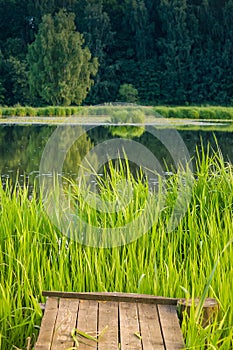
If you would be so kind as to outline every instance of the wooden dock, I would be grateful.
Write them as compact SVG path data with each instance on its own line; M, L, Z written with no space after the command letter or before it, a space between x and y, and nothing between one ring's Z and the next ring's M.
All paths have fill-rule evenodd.
M39 335L35 348L35 350L88 350L92 349L105 350L176 350L185 348L181 330L177 314L177 303L178 299L158 297L149 295L130 294L122 293L73 293L51 292L43 292L43 295L48 297ZM104 334L98 342L81 336L82 331L95 337L104 329Z

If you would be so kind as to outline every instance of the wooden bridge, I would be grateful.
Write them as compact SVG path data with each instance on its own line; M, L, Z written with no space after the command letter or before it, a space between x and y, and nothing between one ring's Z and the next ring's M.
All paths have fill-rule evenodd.
M177 314L177 303L178 299L158 297L149 295L130 294L122 293L74 293L52 292L43 292L43 295L48 297L39 335L35 348L35 350L88 350L92 349L105 350L173 350L184 349L184 342Z

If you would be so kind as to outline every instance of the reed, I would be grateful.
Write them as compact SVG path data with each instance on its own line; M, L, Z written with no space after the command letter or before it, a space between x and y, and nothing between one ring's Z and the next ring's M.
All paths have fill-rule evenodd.
M114 291L144 293L173 297L215 297L220 305L219 313L211 326L202 329L196 313L191 311L190 319L184 318L182 328L188 349L221 349L229 350L232 346L233 325L232 262L233 256L232 243L233 181L233 166L224 162L219 152L211 156L203 151L198 158L194 179L191 202L184 217L172 232L166 233L166 227L170 213L169 206L173 205L178 188L177 174L169 179L169 193L165 201L166 205L152 228L138 239L126 245L109 248L97 248L85 246L62 235L56 227L49 220L44 210L43 201L36 184L34 192L30 194L27 186L21 188L16 184L0 185L0 321L0 346L1 350L32 348L37 336L42 314L38 303L44 302L41 290L79 291ZM140 173L132 175L127 170L123 175L120 165L117 170L112 164L104 179L98 179L100 197L113 203L119 196L120 189L118 183L127 179L133 188L133 200L128 203L122 203L123 208L120 213L99 213L85 203L84 192L74 186L71 195L79 205L82 218L94 225L105 225L112 227L132 221L145 206L150 191L146 180Z

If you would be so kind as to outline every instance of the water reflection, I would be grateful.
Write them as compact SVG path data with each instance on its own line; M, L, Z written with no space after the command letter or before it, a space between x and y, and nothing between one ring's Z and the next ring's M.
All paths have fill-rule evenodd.
M7 126L0 126L0 171L3 184L8 177L14 182L17 176L20 181L32 184L35 178L38 178L39 172L40 161L46 144L56 127L52 126L39 125L33 126L21 126L17 125ZM162 167L165 174L173 171L175 166L170 154L164 145L143 127L131 126L105 126L93 127L85 134L85 127L81 128L82 132L82 136L75 142L70 149L66 153L66 143L72 136L73 129L64 125L63 136L61 140L63 144L65 152L65 159L62 170L62 175L75 178L78 172L80 164L85 156L96 145L112 138L126 138L131 139L142 144L155 155ZM179 133L185 144L189 152L191 157L195 157L196 150L201 148L201 139L205 148L209 142L215 150L216 145L213 131L191 130L180 130ZM232 132L224 132L216 131L215 134L220 148L225 160L233 162L233 143ZM92 161L93 165L98 163L98 159L93 155ZM157 180L151 176L151 184ZM167 130L160 130L161 134Z
M122 138L126 138L133 139L133 138L142 136L145 131L145 127L143 126L132 126L124 125L121 125L117 126L109 126L109 130L113 137L114 136L118 136Z

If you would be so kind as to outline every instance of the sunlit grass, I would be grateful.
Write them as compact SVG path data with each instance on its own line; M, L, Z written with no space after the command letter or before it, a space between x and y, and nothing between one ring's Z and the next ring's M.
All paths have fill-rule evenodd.
M233 322L233 277L232 266L233 254L231 241L232 237L233 189L233 169L231 164L225 164L219 154L210 155L202 153L197 161L197 168L194 178L191 201L185 216L172 232L167 233L167 224L170 216L169 203L173 205L177 187L177 177L170 178L169 193L165 201L166 205L150 230L138 239L126 245L110 248L97 248L84 246L63 236L49 220L44 210L42 198L37 195L29 196L28 190L9 184L4 189L0 186L0 339L0 349L7 350L16 348L25 350L29 341L33 345L37 336L42 314L38 302L44 302L41 290L82 291L114 291L144 293L173 297L189 298L207 296L216 298L221 308L212 325L203 329L197 321L197 315L193 310L190 320L184 319L182 327L188 349L224 349L228 350L232 348ZM126 206L120 217L122 225L131 220L142 210L148 197L149 189L145 179L139 175L136 182L130 173L128 177L133 189L133 199L130 203L122 201L121 204ZM73 194L82 206L82 217L97 225L106 223L110 227L117 224L115 212L103 214L97 213L85 203L83 193L76 188ZM119 195L119 172L112 173L99 183L101 196L113 203Z

